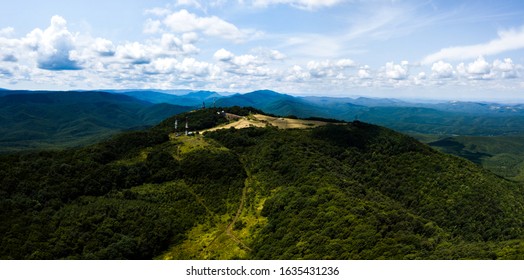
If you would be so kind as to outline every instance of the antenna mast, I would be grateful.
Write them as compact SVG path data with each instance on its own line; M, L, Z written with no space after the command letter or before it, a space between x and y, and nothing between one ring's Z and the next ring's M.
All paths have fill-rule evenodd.
M188 120L186 116L185 132L186 137L188 134Z

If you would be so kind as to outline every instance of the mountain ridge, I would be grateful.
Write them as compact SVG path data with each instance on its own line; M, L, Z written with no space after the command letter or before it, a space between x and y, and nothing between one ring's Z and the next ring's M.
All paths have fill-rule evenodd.
M300 129L280 129L271 126L263 128L225 129L189 136L176 136L175 125L176 120L188 119L190 130L197 132L230 122L218 110L249 118L251 113L264 113L253 108L232 107L195 110L170 117L151 129L125 133L91 146L61 151L0 156L0 195L1 235L0 258L7 259L301 259L523 259L524 243L524 186L504 179L466 160L438 152L412 138L388 129L359 121Z
M24 92L12 92L8 95L0 96L0 120L2 124L0 128L0 151L5 152L32 149L67 147L89 144L96 140L109 136L119 131L152 125L169 116L191 108L165 104L154 104L127 96L98 92Z

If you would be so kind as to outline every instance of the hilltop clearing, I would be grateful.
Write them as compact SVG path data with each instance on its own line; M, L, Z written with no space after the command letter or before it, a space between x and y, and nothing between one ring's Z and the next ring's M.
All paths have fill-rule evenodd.
M201 132L206 132L215 131L221 129L226 129L230 128L241 129L251 127L264 127L271 126L276 127L282 129L302 129L311 128L328 124L327 122L322 121L297 119L271 116L260 114L251 115L240 117L227 124L207 129Z

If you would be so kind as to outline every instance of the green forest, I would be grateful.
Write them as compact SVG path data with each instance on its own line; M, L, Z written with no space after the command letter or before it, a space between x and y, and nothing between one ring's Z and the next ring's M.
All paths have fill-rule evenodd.
M262 112L252 108L233 107L196 110L168 118L150 129L119 134L108 140L81 148L0 155L0 259L524 259L524 184L497 175L468 160L439 152L413 138L382 127L358 121L330 123L316 128L283 130L274 127L219 130L187 136L175 136L175 120L180 126L187 119L191 131L199 131L229 122L218 110L241 116Z

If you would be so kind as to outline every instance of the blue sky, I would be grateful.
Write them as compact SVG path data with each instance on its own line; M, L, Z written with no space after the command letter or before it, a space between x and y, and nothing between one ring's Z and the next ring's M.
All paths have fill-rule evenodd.
M2 2L0 12L0 87L11 89L107 89L112 88L201 89L235 92L246 92L258 89L269 89L292 94L338 96L368 96L402 98L524 101L524 3L520 1L447 1L271 0L175 0L171 1L105 0L47 0L20 0Z

